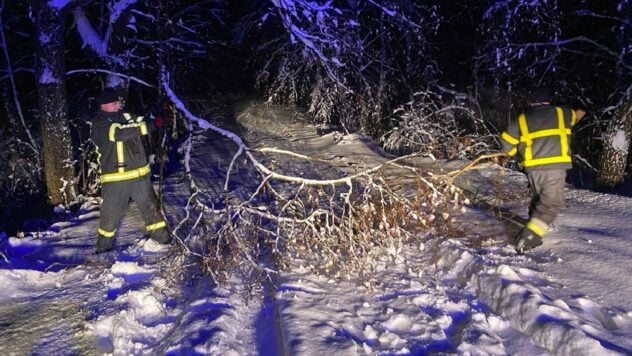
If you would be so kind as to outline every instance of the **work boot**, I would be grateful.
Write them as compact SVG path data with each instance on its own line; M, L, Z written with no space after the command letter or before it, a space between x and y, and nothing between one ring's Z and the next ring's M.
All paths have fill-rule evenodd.
M527 251L542 245L542 237L538 236L534 232L527 228L523 228L519 234L518 234L514 240L515 248L518 254L522 254Z
M98 254L109 251L113 249L113 238L99 236L97 237L96 248L96 254Z

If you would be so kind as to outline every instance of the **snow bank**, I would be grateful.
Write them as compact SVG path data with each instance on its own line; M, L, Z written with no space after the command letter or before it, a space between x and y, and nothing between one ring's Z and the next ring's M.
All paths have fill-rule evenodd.
M609 333L601 324L571 310L564 301L550 299L530 278L538 273L525 269L516 270L516 268L506 264L493 265L489 259L474 255L457 242L447 239L437 243L436 252L440 257L437 267L445 273L454 277L461 281L468 281L467 286L496 313L508 319L514 329L531 336L536 344L554 354L575 355L619 355L620 353L604 347L600 336Z

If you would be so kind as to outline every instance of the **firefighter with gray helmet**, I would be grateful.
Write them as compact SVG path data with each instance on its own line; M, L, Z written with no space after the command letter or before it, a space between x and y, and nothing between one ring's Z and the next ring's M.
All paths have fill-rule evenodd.
M531 201L529 207L529 219L525 226L512 241L518 253L523 253L541 245L543 237L561 209L565 206L564 190L566 171L572 168L572 158L570 146L572 127L585 116L585 111L561 106L555 106L550 103L551 97L550 90L545 87L539 87L532 91L527 98L528 108L513 121L501 135L502 150L510 156L518 158L528 178L531 195Z

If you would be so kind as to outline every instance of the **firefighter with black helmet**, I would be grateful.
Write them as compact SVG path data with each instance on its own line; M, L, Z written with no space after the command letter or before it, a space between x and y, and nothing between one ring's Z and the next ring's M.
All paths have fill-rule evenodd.
M168 230L167 225L159 208L159 204L150 179L150 169L141 137L148 134L157 127L163 126L161 120L146 121L143 117L122 112L122 98L114 88L105 88L97 99L100 109L92 122L91 137L96 147L101 174L100 179L102 186L102 205L96 244L96 254L111 250L116 232L125 213L130 199L134 201L139 208L146 225L145 229L150 238L161 244L171 243L171 237Z

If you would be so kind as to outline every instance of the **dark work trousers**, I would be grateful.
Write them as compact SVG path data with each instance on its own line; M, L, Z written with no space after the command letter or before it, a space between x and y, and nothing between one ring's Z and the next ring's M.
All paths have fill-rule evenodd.
M136 179L117 182L111 182L103 183L102 188L102 195L103 199L99 224L99 229L112 233L119 227L120 223L126 212L130 198L135 202L140 210L143 219L147 227L164 221L163 217L159 209L158 201L148 174L146 176ZM149 236L156 240L164 239L169 235L165 226L148 232Z
M560 210L565 206L565 195L564 190L566 174L566 170L533 170L527 174L532 197L529 208L529 215L530 219L538 219L549 226L555 219Z

